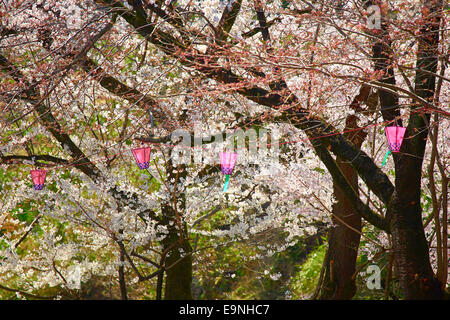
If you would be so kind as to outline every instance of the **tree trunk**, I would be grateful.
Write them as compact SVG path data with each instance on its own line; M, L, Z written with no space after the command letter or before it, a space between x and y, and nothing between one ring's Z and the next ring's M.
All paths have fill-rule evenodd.
M396 187L388 207L387 216L389 220L395 259L398 270L398 275L405 299L443 299L443 293L441 283L435 276L431 267L429 256L429 250L423 227L421 206L420 201L421 195L422 163L428 134L429 112L420 112L411 115L400 153L394 156L396 173L395 182ZM439 29L442 10L442 2L438 0L429 0L424 3L423 18L424 23L420 30L420 34L418 38L418 45L415 84L416 94L431 103L434 97L435 85L435 76L438 60ZM423 107L423 105L413 105L412 109Z
M168 233L162 241L163 249L165 254L164 263L164 268L166 275L165 281L164 300L192 300L192 294L191 290L192 280L192 249L189 240L186 223L182 222L181 215L185 208L185 195L183 191L175 188L171 193L171 202L163 204L161 207L163 215L162 223L167 227ZM176 186L180 178L186 178L186 166L182 164L175 166L170 157L166 163L167 181L174 181L172 185Z
M443 297L443 294L440 282L435 276L431 267L429 256L429 250L423 227L422 216L422 211L420 203L421 185L421 173L422 159L408 156L411 143L407 142L402 150L407 155L400 155L396 163L396 189L389 205L388 212L394 254L400 282L405 299L439 299Z
M192 280L192 248L188 240L180 237L178 228L175 226L169 229L169 233L163 241L162 240L164 250L167 254L164 265L166 274L164 296L164 300L191 300L192 298L191 288ZM182 254L180 251L181 248Z
M399 154L393 154L395 166L395 190L389 202L386 215L389 222L389 230L392 236L393 253L400 282L405 299L432 299L441 298L443 293L433 273L429 258L429 251L423 227L420 201L423 157L428 133L427 121L429 121L429 113L422 112L411 114L402 147ZM442 11L442 2L438 0L428 0L423 3L423 24L418 35L417 64L415 83L415 93L431 103L434 96L435 86L435 75L438 58L439 28ZM382 19L381 33L372 38L376 40L372 48L375 70L383 71L384 74L380 81L387 84L395 84L392 50L387 25L387 19ZM391 121L400 115L398 96L391 92L380 89L379 94L382 113L384 121ZM425 105L412 105L412 109L421 108ZM376 1L369 1L366 5L375 5ZM396 124L402 126L402 122L397 119Z
M356 269L356 260L360 239L360 235L334 218L333 219L335 226L328 234L328 245L327 262L325 272L325 276L320 299L331 299L336 300L351 299L356 292L356 286L352 276ZM361 230L361 219L359 215L353 212L353 208L340 198L333 206L333 214L340 217L346 224L356 228L357 230ZM346 170L345 174L354 174L353 172ZM341 193L337 190L335 190L336 197Z
M321 292L320 299L329 299L338 300L351 299L356 292L356 284L353 275L356 270L356 262L360 239L361 223L361 216L355 209L344 193L335 182L333 183L334 193L336 200L332 209L333 215L332 219L334 226L328 233L328 248L325 257L325 274ZM338 166L348 181L356 192L358 191L358 174L349 163L337 157L336 161ZM366 134L362 131L354 131L346 137L359 148L364 140ZM347 116L345 131L357 128L357 118L353 115ZM368 88L361 88L360 95L355 98L355 102L359 105L359 101L367 98L369 92Z

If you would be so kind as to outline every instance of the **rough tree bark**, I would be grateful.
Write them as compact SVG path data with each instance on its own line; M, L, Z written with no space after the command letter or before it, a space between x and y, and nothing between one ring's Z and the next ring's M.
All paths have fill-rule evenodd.
M337 300L351 299L356 292L356 285L353 276L356 269L356 264L357 256L360 240L360 234L362 223L360 214L354 208L338 185L334 182L333 187L336 201L333 205L332 212L333 214L332 219L334 226L328 233L328 248L325 257L325 273L320 293L320 299L328 300L332 299ZM358 194L358 174L348 162L337 156L336 161L338 166L357 194ZM345 134L347 139L353 143L358 148L360 148L366 136L365 132L361 130L356 130ZM360 103L368 99L371 87L363 86L358 96L356 96L351 106L356 111L360 111ZM358 129L356 115L349 115L346 119L346 125L344 131Z
M167 227L168 232L165 237L161 242L163 246L163 253L166 255L164 261L164 269L166 274L164 292L164 300L192 300L192 294L191 290L192 280L192 248L189 241L186 223L182 221L181 215L185 207L185 195L183 190L173 189L170 196L172 201L162 204L161 208L163 216L162 220L162 224ZM175 181L171 186L176 186L180 178L186 178L185 165L181 165L175 166L170 158L166 162L167 181Z
M183 224L183 234L180 235L180 232L177 224L174 224L168 228L169 232L162 241L163 247L163 251L168 253L167 254L164 265L166 274L164 290L164 300L191 300L192 298L191 288L192 280L192 248L188 239L185 238L186 232L186 226ZM175 218L175 213L172 207L168 206L164 208L165 210L164 215L169 218Z
M399 154L394 156L395 168L395 190L389 203L386 216L389 222L396 265L400 282L405 299L441 299L443 295L441 283L435 276L431 267L429 256L429 250L424 231L422 219L421 196L422 164L429 129L427 125L430 118L430 112L413 113L410 118L402 147ZM438 61L439 29L442 12L442 2L437 0L424 1L423 16L423 22L418 39L418 44L415 83L415 93L421 97L432 103L435 89L436 72ZM422 107L413 104L412 109Z
M431 299L442 298L443 294L439 281L434 277L429 258L429 250L424 231L422 220L422 211L420 203L422 174L422 165L428 132L429 112L411 113L400 153L393 155L395 166L395 189L387 205L386 219L389 225L388 229L392 236L393 255L400 282L405 299ZM417 37L418 45L414 94L431 104L433 100L435 89L436 72L438 60L439 28L442 12L442 2L438 0L428 0L423 3L422 14L423 23ZM386 12L382 12L381 30L372 34L374 42L372 47L375 70L383 72L380 82L389 85L395 85L394 64L394 58L387 26L388 21L384 19ZM403 126L401 121L395 118L400 115L398 95L391 91L380 89L378 93L380 98L381 111L384 121L395 121L397 125ZM413 102L411 109L420 108L424 106ZM365 5L377 5L379 1L368 1Z

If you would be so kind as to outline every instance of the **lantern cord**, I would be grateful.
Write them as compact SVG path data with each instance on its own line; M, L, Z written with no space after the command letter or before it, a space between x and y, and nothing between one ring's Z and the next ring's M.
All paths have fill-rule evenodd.
M224 187L223 192L226 192L228 187L230 175L227 174L226 177Z
M384 158L382 164L382 166L383 168L386 163L388 157L391 152L391 150L389 149L386 154Z

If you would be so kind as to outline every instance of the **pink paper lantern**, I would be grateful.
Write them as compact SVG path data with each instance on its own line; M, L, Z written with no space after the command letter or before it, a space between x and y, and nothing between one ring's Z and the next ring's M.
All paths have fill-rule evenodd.
M223 174L227 175L231 175L235 166L238 154L237 153L225 152L221 152L220 155L221 169Z
M140 148L132 149L132 152L137 163L139 168L142 169L147 169L149 166L151 148L147 147L142 147L144 148Z
M401 147L406 129L405 127L395 126L386 126L385 129L386 136L388 141L389 147L392 152L399 152Z
M37 169L35 170L31 170L31 175L35 190L42 190L43 188L46 176L46 171L41 169Z

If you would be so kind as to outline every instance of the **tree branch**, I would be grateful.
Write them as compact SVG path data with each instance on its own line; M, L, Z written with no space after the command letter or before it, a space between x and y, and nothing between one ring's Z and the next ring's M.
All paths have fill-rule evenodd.
M34 155L30 156L20 155L8 155L6 156L0 156L0 164L5 163L15 162L15 160L24 160L29 161L38 160L62 164L66 164L70 162L69 161L65 159L60 158L49 155ZM43 164L38 164L41 165L45 165Z

